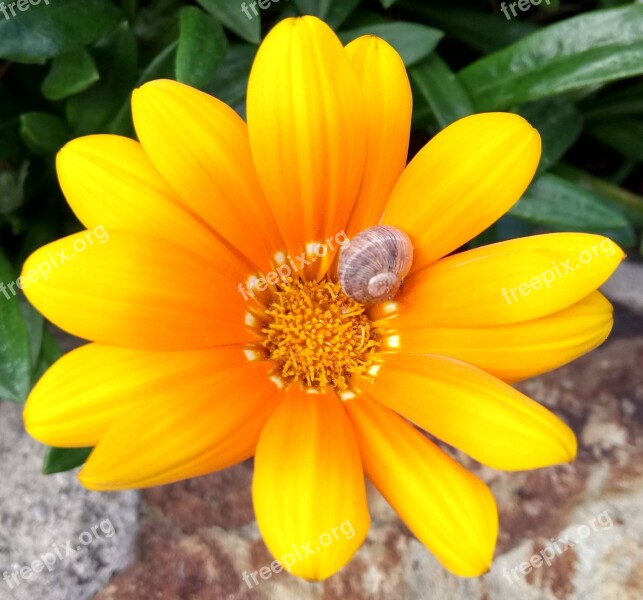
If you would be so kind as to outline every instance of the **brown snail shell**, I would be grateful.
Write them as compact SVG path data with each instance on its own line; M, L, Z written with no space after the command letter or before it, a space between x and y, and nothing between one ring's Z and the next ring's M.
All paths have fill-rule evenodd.
M413 248L410 238L404 231L392 226L377 225L364 230L351 239L349 243L343 247L339 257L338 272L339 283L346 295L360 303L369 304L392 299L398 291L412 264Z

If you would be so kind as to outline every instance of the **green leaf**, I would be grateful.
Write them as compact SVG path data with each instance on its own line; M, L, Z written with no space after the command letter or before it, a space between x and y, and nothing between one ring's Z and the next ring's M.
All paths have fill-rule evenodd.
M443 128L460 118L471 114L475 112L473 104L457 78L447 65L437 54L433 53L420 63L413 67L410 72L411 80L428 103L439 124Z
M227 54L212 83L206 91L227 104L236 108L242 108L245 100L247 85L252 64L258 47L244 44L234 44L229 47Z
M382 38L390 44L398 51L407 67L417 63L433 51L444 35L442 31L426 26L409 22L397 21L395 22L374 24L339 33L340 40L346 44L363 35L374 35Z
M5 161L11 164L18 164L26 159L26 150L20 137L19 128L19 114L24 111L24 99L20 97L13 90L9 91L8 86L0 83L0 161ZM2 204L2 199L0 196L0 207Z
M68 471L83 465L89 456L93 448L62 448L48 447L45 453L42 470L43 474L48 475Z
M582 132L583 126L583 120L581 115L574 105L563 98L557 97L533 102L523 106L517 112L540 132L542 143L542 153L538 171L540 173L544 172L559 162L568 149L576 142Z
M637 227L643 227L643 197L603 179L594 176L582 170L566 164L560 164L554 170L555 174L559 175L581 187L590 191L602 197L617 210L623 214Z
M326 19L328 15L334 0L293 0L296 7L300 15L314 15L324 20ZM338 0L342 2L346 0ZM270 2L270 0L265 1Z
M61 100L85 90L100 79L95 61L85 48L76 48L53 59L50 72L43 81L41 88L43 94L48 100L55 101Z
M41 353L45 324L44 318L24 297L19 296L19 305L22 318L26 326L29 336L31 352L31 364L33 369L37 363Z
M325 20L332 29L337 30L354 11L360 4L361 0L335 0L332 4L328 14Z
M411 130L421 129L428 130L434 134L438 132L440 129L433 111L424 96L414 88L413 112ZM417 87L412 84L412 88Z
M44 0L41 4L34 6L28 4L24 12L16 11L16 17L0 19L0 57L18 62L31 63L42 63L48 59L61 54L75 47L87 45L112 30L122 17L120 10L107 0Z
M443 2L438 5L426 3L426 0L406 0L397 4L416 19L421 16L429 24L437 27L456 39L483 53L493 52L525 37L538 30L537 26L529 22L516 19L508 20L498 14L491 14Z
M24 141L33 152L42 155L54 155L68 141L72 138L72 134L65 122L57 116L46 113L38 112L32 112L20 115L21 134Z
M628 87L626 89L592 98L586 101L581 104L581 109L585 118L592 121L643 114L643 83L639 83Z
M17 280L15 271L2 251L0 249L0 397L16 402L24 402L29 391L31 380L31 350L28 329L22 318L19 304Z
M218 21L198 8L194 7L186 7L180 13L180 31L176 57L176 77L178 81L203 90L212 80L226 53L227 41L222 27Z
M634 0L597 0L598 7L603 8L609 8L623 5L631 3Z
M131 21L135 18L138 6L138 0L122 0L123 10L128 20Z
M633 233L627 220L618 212L607 206L601 197L553 174L545 174L536 179L515 206L510 210L509 214L556 231L572 231L599 232L609 230L628 230L633 240Z
M135 87L139 87L145 83L157 79L168 78L172 78L174 71L176 60L176 56L178 41L175 41L159 52L143 71L136 82Z
M62 354L54 337L45 326L43 333L41 351L35 366L34 371L33 382L35 383L55 361L59 359Z
M513 105L643 73L643 5L637 4L622 8L590 12L555 23L500 51L476 61L460 72L461 81L469 91L478 109L482 111L503 109Z
M129 98L136 81L138 56L136 42L130 27L127 23L122 23L111 35L104 39L94 51L99 72L101 76L100 81L87 90L70 98L66 106L66 118L73 128L76 135L85 135L97 133L110 133L109 125L125 102L129 103Z
M387 9L394 5L397 0L380 0L381 3L384 8Z
M197 0L198 3L208 12L218 19L226 27L245 40L254 44L258 44L261 40L261 21L259 11L257 9L257 16L248 6L248 4L235 1L225 0ZM247 11L242 11L245 4Z
M19 131L19 119L17 117L0 124L0 161L5 161L13 163L20 161L23 157L24 149ZM3 201L0 197L0 212Z
M606 145L614 149L629 158L639 161L643 161L643 121L632 119L620 119L607 122L601 122L589 129L589 133Z
M137 40L144 46L151 44L149 51L153 54L177 39L179 26L179 13L177 0L153 0L140 6L132 23L132 28L136 33Z
M371 10L367 10L362 7L359 11L355 11L346 22L345 27L346 30L356 29L377 24L384 24L392 22L380 12L375 12Z
M25 193L24 189L29 167L29 163L25 161L17 171L8 170L4 171L0 171L0 215L7 215L22 206L25 198Z

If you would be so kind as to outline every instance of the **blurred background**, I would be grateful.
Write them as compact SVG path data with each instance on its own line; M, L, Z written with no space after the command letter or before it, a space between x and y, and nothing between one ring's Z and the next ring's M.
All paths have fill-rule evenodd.
M512 2L420 0L196 0L23 0L0 3L0 283L14 283L28 254L43 244L82 229L63 199L55 175L55 154L69 139L97 132L134 136L129 104L132 89L154 78L173 78L217 96L244 116L245 92L253 57L263 36L279 19L313 13L332 25L344 43L368 33L383 37L401 53L415 91L411 156L442 128L468 113L499 110L520 113L540 131L544 153L535 181L508 214L472 242L473 246L548 231L581 231L605 234L626 250L628 258L604 291L616 306L616 327L609 341L597 351L560 370L521 384L521 388L565 419L579 436L580 452L575 464L526 473L498 473L457 457L492 486L501 511L501 535L492 572L476 580L461 580L447 573L411 535L373 489L369 489L374 525L366 543L349 566L325 583L308 584L283 573L250 588L241 577L273 561L256 531L250 499L251 465L142 493L92 494L81 489L73 473L90 451L46 448L27 438L21 423L21 406L35 381L61 353L80 343L49 326L19 293L0 287L0 578L60 547L108 519L116 532L108 537L100 528L81 553L57 558L54 566L27 579L0 579L0 599L79 600L83 599L364 598L643 598L643 270L641 266L643 205L643 3L619 0L576 1L522 0ZM520 569L521 564L565 536L575 541L542 566Z

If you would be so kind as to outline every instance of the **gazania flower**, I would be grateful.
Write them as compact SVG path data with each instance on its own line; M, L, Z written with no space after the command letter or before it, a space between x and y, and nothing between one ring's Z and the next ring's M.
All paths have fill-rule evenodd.
M70 142L57 157L59 180L71 207L88 230L43 247L24 266L27 298L57 326L93 342L64 356L40 380L25 406L26 429L38 440L57 447L95 447L78 477L88 489L107 490L152 486L207 474L255 456L253 498L258 526L270 551L294 574L310 579L324 579L346 564L365 539L369 525L364 473L408 526L448 569L461 576L477 576L489 568L497 535L497 509L490 490L413 425L491 467L513 471L569 462L577 453L574 434L559 418L508 385L564 364L603 342L612 326L611 306L598 291L624 254L605 237L575 233L534 236L449 255L500 217L522 195L533 176L541 153L538 133L518 115L494 113L466 117L440 132L405 168L411 117L411 90L400 56L380 38L364 36L344 48L328 26L311 17L281 21L260 46L248 86L247 124L219 100L173 81L153 81L133 93L133 116L139 142L110 135L89 136ZM335 277L339 246L349 237L377 223L393 226L409 235L415 256L402 288L394 299L366 306L344 295ZM92 236L97 227L110 235Z

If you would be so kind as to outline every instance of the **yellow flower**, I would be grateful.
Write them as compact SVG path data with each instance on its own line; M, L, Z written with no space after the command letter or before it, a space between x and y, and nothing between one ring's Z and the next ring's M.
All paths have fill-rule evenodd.
M346 564L365 539L369 525L364 472L418 538L455 574L474 577L489 569L497 536L497 509L490 490L405 419L492 468L528 469L572 461L577 450L574 434L560 419L507 384L555 368L599 345L612 326L612 307L597 290L624 256L606 237L574 233L532 236L447 256L498 219L521 196L534 174L540 155L540 136L525 120L513 114L491 113L466 117L442 131L406 166L412 104L409 81L399 55L383 40L368 35L343 48L335 34L317 18L306 17L280 22L261 45L248 84L247 124L219 100L173 81L153 81L134 92L132 109L139 142L107 134L71 141L58 155L58 176L68 202L87 230L41 248L24 266L27 298L57 326L93 342L64 356L40 380L28 400L24 417L28 432L46 445L95 448L78 477L91 490L112 490L158 485L210 473L255 456L253 498L259 528L269 549L292 573L308 579L324 579ZM335 280L338 245L377 222L398 227L411 237L415 255L411 271L395 300L366 307L346 297Z

